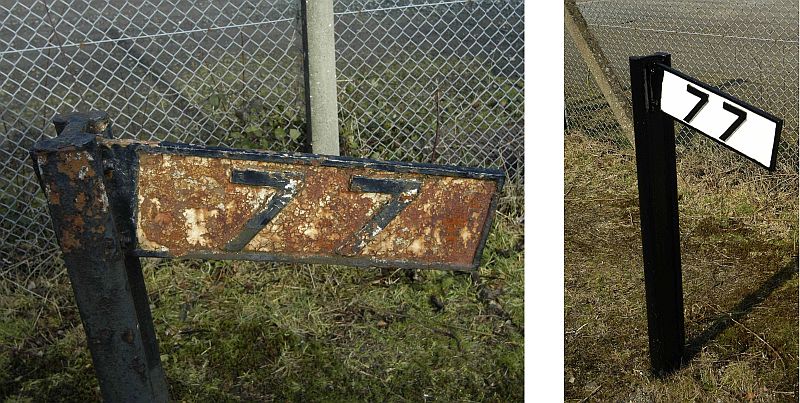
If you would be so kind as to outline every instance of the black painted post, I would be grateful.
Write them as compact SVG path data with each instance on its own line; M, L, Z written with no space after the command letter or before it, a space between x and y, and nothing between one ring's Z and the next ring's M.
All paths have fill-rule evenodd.
M682 358L685 338L680 252L675 140L673 119L660 110L660 94L663 71L657 64L670 65L670 54L659 53L654 55L630 58L630 70L641 224L650 356L652 369L659 377L680 367Z
M138 259L126 258L113 217L106 190L104 168L96 140L98 134L110 135L109 120L104 112L70 114L53 118L59 137L38 142L31 153L38 178L46 197L55 232L61 248L87 338L103 399L110 402L164 402L168 400L167 386L161 365L145 288Z

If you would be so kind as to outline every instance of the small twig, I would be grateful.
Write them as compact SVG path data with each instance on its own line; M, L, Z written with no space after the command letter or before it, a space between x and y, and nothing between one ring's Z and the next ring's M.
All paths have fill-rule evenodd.
M492 308L492 303L494 303L497 316L501 317L510 323L512 328L514 329L522 335L524 335L524 329L514 321L510 314L504 310L495 297L490 297L488 288L477 272L472 273L474 283L477 290L477 299L488 308Z
M588 202L597 201L613 201L628 200L628 198L565 198L564 201L584 201Z
M710 306L719 313L723 313L727 315L730 319L733 322L755 337L765 345L778 357L782 364L785 369L786 366L785 361L780 353L763 338L743 324L735 319L731 313L722 311L718 306L714 306Z
M588 401L588 399L594 395L601 387L603 385L598 385L592 392L579 402L582 403Z
M444 323L443 326L445 326L449 328L456 329L469 332L486 336L490 337L494 337L498 336L496 334L484 332L455 325Z
M784 369L786 366L785 362L781 354L772 346L764 339L756 333L735 319L733 317L729 312L728 315L733 322L740 326L748 332L754 336L764 344L778 357L781 362Z
M596 158L595 159L591 159L584 164L571 179L569 183L566 188L564 196L565 200L575 187L577 183L578 178L582 176L591 164L595 162ZM594 156L597 157L599 156Z
M9 278L6 278L6 280L27 292L43 300L47 300L45 299L47 298L33 291L28 289L20 284Z
M758 221L767 221L790 222L796 222L796 219L780 218L758 217ZM709 218L709 215L698 215L682 214L680 219L695 219L700 220ZM744 220L755 221L754 216L727 216L727 218L740 220Z
M451 331L449 330L435 329L431 329L436 333L438 333L448 337L452 339L456 342L457 348L462 351L462 347L460 339Z
M430 161L430 163L435 163L438 156L437 153L437 149L439 141L441 129L441 119L440 96L440 86L437 85L434 95L435 110L436 124L435 132Z
M190 328L186 329L179 330L177 334L182 335L189 335L199 333L208 333L212 331L209 331L211 330L199 328L201 329Z
M588 325L588 322L579 327L573 331L567 331L564 333L569 334L571 333L576 335L577 337L577 333L583 328Z

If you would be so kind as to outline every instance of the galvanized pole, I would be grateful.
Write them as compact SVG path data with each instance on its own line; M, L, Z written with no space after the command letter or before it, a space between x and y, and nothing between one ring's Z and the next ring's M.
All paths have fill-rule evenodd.
M685 339L678 210L675 137L673 119L660 110L661 81L665 72L658 64L670 66L670 54L660 53L650 56L630 58L630 67L635 143L643 252L643 258L651 366L655 374L664 375L680 367L682 359Z
M338 115L337 104L334 37L333 0L299 0L301 5L303 36L305 85L305 97L307 133L311 146L311 151L316 154L339 155Z
M38 178L45 194L54 228L63 256L85 331L103 400L111 402L167 402L168 390L161 365L146 293L138 259L126 257L119 232L115 224L105 182L107 173L96 140L97 134L109 134L109 121L104 112L73 114L53 119L60 136L38 142L31 153Z
M633 146L635 142L633 136L633 126L630 115L630 107L624 94L625 89L612 67L599 44L588 28L588 25L583 17L574 0L566 0L564 6L564 15L565 27L604 97L621 128L623 133Z

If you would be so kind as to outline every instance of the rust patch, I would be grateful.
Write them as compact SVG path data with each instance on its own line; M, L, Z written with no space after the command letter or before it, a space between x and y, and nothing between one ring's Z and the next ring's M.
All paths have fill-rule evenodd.
M81 193L76 196L75 204L75 208L78 210L83 210L86 206L86 196L82 193Z
M126 329L122 334L121 336L122 340L129 344L133 344L134 340L134 336L132 330L130 329Z
M62 232L62 236L60 237L61 245L62 250L66 253L80 246L80 241L76 236L74 231L70 228L71 229L66 229Z
M92 169L89 168L93 159L89 153L85 151L75 151L71 152L66 152L59 154L59 158L57 164L57 171L67 176L71 180L82 180L93 177L95 174Z
M393 261L400 260L436 264L470 266L478 248L496 186L492 180L391 172L367 168L348 168L202 157L139 152L139 165L136 210L136 226L139 250L164 252L177 258L195 252L226 252L225 245L241 233L246 223L257 213L266 209L277 191L274 187L231 183L232 170L246 170L262 172L290 172L303 176L293 186L297 186L296 194L247 244L240 252L277 254L301 257L341 257L336 251L388 204L393 196L386 193L350 191L350 182L354 176L411 180L421 182L418 193L397 195L401 198L413 197L413 201L397 214L384 229L371 237L356 257L370 257Z
M59 205L60 203L60 197L59 193L51 190L49 185L45 184L45 192L47 196L48 200L48 202L52 205Z
M68 215L64 217L65 224L66 222L74 232L78 232L82 231L84 224L84 218L80 215Z
M362 254L378 256L402 256L406 259L420 260L430 262L452 261L459 264L466 264L471 261L474 255L488 211L487 207L495 188L494 182L469 179L443 177L424 182L419 195L408 207L367 245Z
M101 177L96 174L94 157L87 151L81 150L66 150L47 157L43 155L37 156L37 163L54 165L56 173L45 180L44 187L50 205L58 205L58 214L60 218L59 238L62 250L66 253L82 248L93 247L88 245L83 245L86 232L99 233L105 232L105 226L94 221L102 218L109 208L107 194ZM75 182L72 186L66 187L60 181ZM42 171L48 170L47 166L41 166Z

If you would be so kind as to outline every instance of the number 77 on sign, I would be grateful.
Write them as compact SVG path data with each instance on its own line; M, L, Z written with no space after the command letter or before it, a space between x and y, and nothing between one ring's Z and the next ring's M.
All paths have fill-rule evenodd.
M168 143L110 139L110 123L105 112L58 115L54 120L58 137L39 141L30 152L81 314L104 401L168 401L168 394L139 257L230 259L432 269L477 270L505 176L500 171L304 154L291 154Z
M134 212L123 220L132 241L129 249L133 255L143 257L256 260L367 266L474 270L478 267L504 178L502 172L495 170L380 161L341 157L214 148L170 143L149 143L102 139L99 148L116 154L117 177L135 179L114 187L127 195L111 204Z
M777 148L783 120L732 96L724 93L696 79L664 65L657 65L664 71L661 83L660 110L665 113L762 166L772 171L775 167Z

